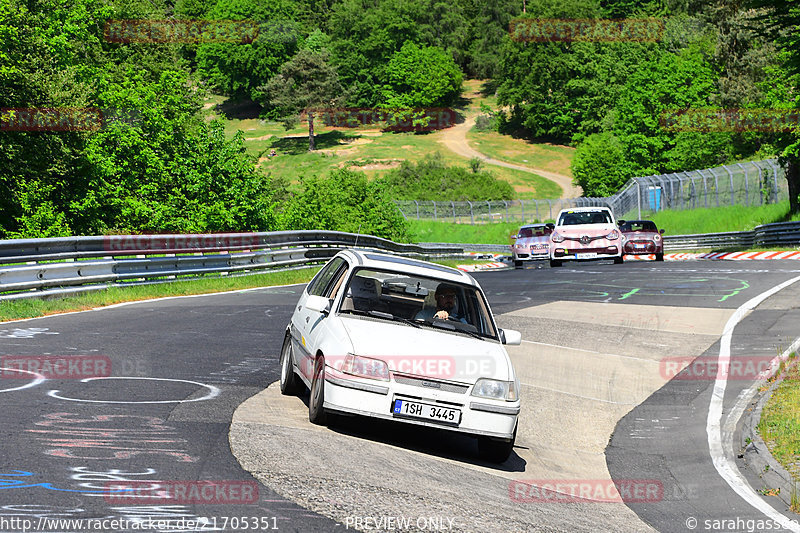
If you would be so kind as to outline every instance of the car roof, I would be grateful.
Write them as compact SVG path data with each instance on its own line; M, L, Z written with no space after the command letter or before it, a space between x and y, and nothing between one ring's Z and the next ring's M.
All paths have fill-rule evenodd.
M345 258L353 266L373 269L388 270L438 279L475 286L479 286L477 281L467 273L457 269L427 262L422 260L403 256L381 253L376 251L360 249L346 249L335 255Z
M559 211L559 215L565 212L587 212L606 211L611 212L610 208L603 206L596 206L594 207L582 207L566 208Z

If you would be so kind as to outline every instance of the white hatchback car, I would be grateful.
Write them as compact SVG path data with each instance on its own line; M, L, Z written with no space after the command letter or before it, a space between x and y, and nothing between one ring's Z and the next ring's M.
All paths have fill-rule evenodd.
M309 418L312 423L326 424L328 412L356 415L440 428L477 437L480 457L493 462L504 462L513 450L520 407L519 383L504 344L520 344L521 338L519 331L498 329L480 285L469 274L444 266L413 259L367 251L342 250L324 266L306 287L288 325L281 353L280 389L285 395L303 392L303 384L310 389Z
M584 207L564 209L560 211L556 219L555 227L550 237L550 266L555 267L561 266L564 260L584 260L613 259L615 263L623 263L623 239L613 214L608 207Z

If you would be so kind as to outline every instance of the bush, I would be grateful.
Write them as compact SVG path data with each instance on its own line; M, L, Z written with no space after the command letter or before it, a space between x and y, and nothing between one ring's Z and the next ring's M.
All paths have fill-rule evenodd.
M385 187L394 200L472 201L477 200L509 200L514 198L514 189L509 183L497 179L492 173L479 170L479 166L468 169L462 167L445 165L440 154L436 153L417 163L406 161L402 162L400 167L392 170L379 180Z
M591 134L578 146L572 161L571 167L574 178L574 183L581 186L585 197L602 197L609 196L617 192L630 176L625 175L623 167L624 157L624 148L622 142L614 135L610 133Z
M328 177L304 177L300 179L301 191L289 200L279 218L281 227L286 230L326 230L375 235L399 242L407 242L409 238L408 223L382 187L380 183L368 181L364 173L345 169L333 171Z

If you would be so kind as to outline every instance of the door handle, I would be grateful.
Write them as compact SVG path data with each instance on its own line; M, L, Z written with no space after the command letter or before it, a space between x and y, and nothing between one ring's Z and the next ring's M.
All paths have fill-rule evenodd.
M306 322L308 323L310 319L310 316L307 316L306 318Z

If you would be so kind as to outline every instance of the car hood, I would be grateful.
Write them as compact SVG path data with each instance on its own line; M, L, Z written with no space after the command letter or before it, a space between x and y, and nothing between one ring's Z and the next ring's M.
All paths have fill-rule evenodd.
M549 235L547 236L538 236L525 238L515 239L515 244L527 245L536 244L543 244L549 242Z
M514 374L504 347L498 341L476 339L465 335L423 326L419 328L394 322L346 317L340 317L341 324L351 342L354 354L384 360L392 371L456 381L473 383L478 377L489 377L502 380L514 380Z
M556 227L555 231L562 235L586 235L593 236L606 235L617 227L613 224L582 224L578 225L573 225Z
M638 232L623 232L622 235L629 239L642 239L640 238L649 239L654 239L656 235L660 235L656 232L640 231Z

